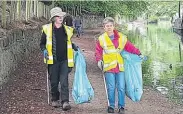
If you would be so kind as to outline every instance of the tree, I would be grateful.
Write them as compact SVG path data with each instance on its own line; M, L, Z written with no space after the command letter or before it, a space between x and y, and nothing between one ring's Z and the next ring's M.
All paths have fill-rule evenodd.
M78 9L79 6L80 12L79 10L80 15L82 13L90 13L98 15L102 15L106 14L108 16L113 16L117 14L117 13L128 16L132 16L136 17L143 13L147 8L147 4L149 3L142 1L57 1L54 3L58 6L62 7L65 10L63 11L69 12L74 9L78 14L78 11L75 9Z
M176 14L177 11L178 13L178 8L179 2L177 1L169 1L163 2L165 1L159 1L161 2L155 1L157 2L149 2L148 9L146 13L151 17L152 16L159 16L157 17L161 16L165 16L164 15L172 17L175 13Z

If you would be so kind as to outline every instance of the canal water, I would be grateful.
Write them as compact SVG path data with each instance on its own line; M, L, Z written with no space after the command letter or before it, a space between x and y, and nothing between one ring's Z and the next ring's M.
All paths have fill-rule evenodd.
M170 22L163 22L165 23L143 25L145 24L143 24L133 25L131 30L125 33L128 37L129 40L137 47L141 50L142 54L147 56L148 60L144 62L143 61L142 67L143 71L143 81L145 86L151 86L155 89L159 91L163 94L165 94L172 99L179 102L179 101L183 99L183 59L182 61L183 55L183 46L180 38L177 34L173 32Z

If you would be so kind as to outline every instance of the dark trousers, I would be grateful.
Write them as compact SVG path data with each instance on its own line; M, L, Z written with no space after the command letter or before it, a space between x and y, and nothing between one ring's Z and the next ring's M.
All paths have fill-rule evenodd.
M77 37L79 37L81 34L81 26L76 26Z
M68 75L72 68L70 68L68 67L68 63L66 59L65 61L59 62L53 63L55 64L48 65L48 72L50 77L51 89L52 101L56 101L59 100L59 98L61 98L60 101L61 99L62 104L64 102L69 102L69 88L68 79ZM61 88L60 89L60 93L58 89L58 87L60 81Z

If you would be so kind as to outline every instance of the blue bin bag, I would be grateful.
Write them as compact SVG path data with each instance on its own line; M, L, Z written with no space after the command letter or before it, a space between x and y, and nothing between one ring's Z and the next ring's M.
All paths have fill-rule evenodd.
M79 48L78 51L76 51L74 55L75 67L75 73L73 85L72 92L72 96L74 100L75 103L78 104L90 102L94 97L94 91L88 79L86 72L86 64L85 59L80 50Z
M123 50L121 54L124 59L125 79L125 87L126 85L125 89L127 97L128 97L133 101L135 102L140 101L141 98L143 93L143 89L142 74L142 70L141 63L142 65L142 60L138 55L132 54L128 52L124 51Z

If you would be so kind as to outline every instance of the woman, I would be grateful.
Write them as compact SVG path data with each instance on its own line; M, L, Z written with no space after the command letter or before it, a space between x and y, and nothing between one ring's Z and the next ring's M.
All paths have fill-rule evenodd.
M124 113L125 101L125 90L124 71L124 63L123 58L120 54L122 50L124 50L134 54L141 55L140 51L131 43L128 41L126 36L114 29L114 19L111 17L106 17L103 21L104 32L103 34L99 36L98 40L96 43L96 53L95 51L96 60L98 63L98 67L102 70L104 71L106 85L107 87L107 92L109 104L108 109L107 108L108 113L114 113L115 103L115 90L117 87L118 97L118 105L119 113L123 114Z
M50 14L51 12L51 17L50 19L51 23L44 25L43 26L42 34L40 43L40 47L43 53L44 57L44 62L49 65L48 66L48 72L50 77L51 89L51 94L52 98L51 101L52 101L51 105L56 108L61 106L64 111L70 110L71 108L70 104L69 103L69 86L68 77L71 70L74 65L74 55L73 48L76 52L77 50L73 45L71 40L73 33L73 28L69 26L63 24L63 19L66 13L61 11L63 10L62 9L58 7L56 7L51 9ZM58 86L60 82L60 86L61 84L60 93Z

